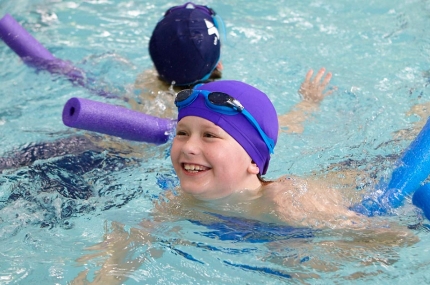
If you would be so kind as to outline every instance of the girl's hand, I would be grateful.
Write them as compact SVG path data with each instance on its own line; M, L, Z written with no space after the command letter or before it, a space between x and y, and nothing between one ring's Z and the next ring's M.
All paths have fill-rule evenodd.
M332 77L332 73L328 72L323 79L322 79L325 72L325 68L321 68L312 80L313 71L311 68L306 75L305 79L298 91L303 97L303 100L306 101L317 103L321 102L325 97L333 93L337 88L332 88L324 93L324 91L328 85Z

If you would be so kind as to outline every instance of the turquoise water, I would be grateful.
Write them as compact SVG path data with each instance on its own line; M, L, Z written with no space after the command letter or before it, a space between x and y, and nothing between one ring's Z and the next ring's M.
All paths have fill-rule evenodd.
M369 1L364 5L362 1L299 1L233 1L209 1L202 3L212 6L224 20L226 27L226 40L223 45L224 78L243 80L265 91L274 102L279 113L284 113L300 101L297 90L308 69L325 67L334 73L332 84L339 90L323 101L319 110L307 121L303 134L281 134L268 175L273 178L286 173L305 175L315 171L324 171L329 165L351 159L356 160L358 167L381 177L389 175L394 160L414 137L395 137L397 131L411 129L415 123L426 118L407 114L411 107L429 102L426 72L429 68L430 50L429 25L430 2L426 1ZM82 97L128 107L123 100L102 97L72 83L60 76L28 67L4 44L0 43L1 68L0 73L0 157L16 158L25 155L28 159L0 174L0 284L66 284L85 269L90 269L90 277L101 266L97 259L80 264L76 260L89 252L84 248L102 241L106 226L115 221L132 228L149 215L159 194L176 183L168 157L168 146L157 147L83 132L65 127L61 120L62 107L70 97ZM317 246L311 248L287 239L278 241L278 250L269 249L265 243L217 239L204 235L209 230L200 224L177 224L185 229L177 235L168 232L168 225L156 231L161 241L154 246L166 252L161 258L144 264L134 271L123 273L130 277L126 284L259 284L300 283L302 279L288 278L295 274L315 274L302 282L313 284L398 284L412 281L426 284L430 278L427 268L430 240L426 231L416 231L421 241L413 246L402 248L395 257L387 253L371 266L363 267L360 262L372 256L364 256L331 262L339 268L335 271L315 270L307 266L306 260L315 256L323 258L325 251ZM95 86L121 96L136 97L139 91L134 88L135 77L152 67L147 48L151 32L157 21L168 7L182 3L167 1L148 2L128 1L4 1L0 2L1 17L8 12L58 58L69 60L98 80ZM42 155L36 146L45 142L74 147L66 153ZM294 266L282 266L275 262L277 257L289 257L297 262ZM406 223L415 210L408 204L404 210L408 217L394 217ZM168 242L179 237L194 245L173 245ZM145 256L147 248L143 246L132 251L133 256ZM69 136L80 136L75 145Z

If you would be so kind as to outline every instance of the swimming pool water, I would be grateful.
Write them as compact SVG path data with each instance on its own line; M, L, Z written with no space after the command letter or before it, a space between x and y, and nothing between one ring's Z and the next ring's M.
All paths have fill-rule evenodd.
M265 91L274 102L279 113L284 113L300 101L297 90L308 69L325 67L334 74L332 85L339 89L321 103L320 110L312 115L301 134L281 134L268 174L271 179L286 173L305 175L346 161L379 177L389 176L393 161L415 136L395 136L400 130L412 130L415 123L427 118L407 114L411 107L429 102L428 77L430 54L430 2L421 0L345 1L254 1L232 0L201 2L214 8L226 24L226 37L222 50L223 78L243 80ZM81 97L129 107L123 99L102 97L72 83L63 77L28 67L4 44L0 42L0 99L0 156L16 164L0 173L0 284L66 284L87 268L90 278L99 267L101 258L80 263L76 260L89 252L85 248L102 241L105 230L114 222L123 223L127 229L138 225L143 218L148 217L159 194L177 184L168 157L168 146L153 146L65 128L61 120L62 107L70 97ZM277 246L275 251L264 243L255 243L237 236L247 230L228 223L222 234L236 235L236 239L222 239L204 225L183 222L156 229L161 241L154 246L166 252L161 258L147 262L134 271L117 273L129 275L128 284L269 284L292 283L327 284L395 284L415 282L428 283L430 278L427 268L430 239L426 230L415 231L421 240L418 244L382 255L365 255L349 259L328 255L325 260L326 249L289 239L268 231L268 235ZM163 1L120 1L2 0L0 4L1 16L8 12L58 58L69 60L97 80L93 85L122 97L137 98L139 91L134 88L134 81L139 74L152 67L147 48L152 29L165 10L183 2ZM317 257L338 268L333 271L316 271L307 266L307 260ZM407 204L396 219L405 225L416 220L413 207ZM50 152L40 144L47 142L68 153ZM132 250L133 257L146 256L147 247L143 246ZM176 235L168 231L169 226L182 226L182 231ZM371 259L380 260L367 267L357 261ZM189 245L175 245L173 241L178 238L190 241ZM295 264L279 265L281 258L293 260ZM374 184L365 184L369 191ZM3 168L7 160L0 160Z

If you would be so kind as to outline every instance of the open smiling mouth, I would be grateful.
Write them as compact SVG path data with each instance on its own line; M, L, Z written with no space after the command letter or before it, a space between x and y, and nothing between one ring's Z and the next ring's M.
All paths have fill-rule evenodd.
M192 173L197 173L203 171L209 170L211 168L200 165L192 164L190 164L182 163L182 166L185 171Z

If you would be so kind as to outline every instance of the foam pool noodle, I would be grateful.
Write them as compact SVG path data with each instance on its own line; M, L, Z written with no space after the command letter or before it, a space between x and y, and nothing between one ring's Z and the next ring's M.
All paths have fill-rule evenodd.
M114 136L128 140L145 142L157 144L162 144L168 141L176 124L174 120L156 117L128 109L124 107L114 105L95 101L87 99L73 97L67 101L63 109L62 117L63 123L67 126Z
M421 185L421 183L430 175L430 120L429 118L423 128L412 143L408 147L400 160L398 167L393 171L391 179L387 187L386 195L387 202L391 207L396 208L402 205L405 197L412 195Z
M0 38L27 64L36 68L46 70L53 74L59 74L64 76L74 84L82 86L99 95L107 97L119 97L104 90L95 88L90 85L93 79L87 77L84 71L74 66L71 62L56 58L40 43L30 34L10 15L6 14L3 18L0 19Z
M427 183L422 186L415 191L412 197L412 203L423 211L424 214L427 219L430 220L430 183Z
M384 188L382 193L375 199L365 199L359 204L352 207L352 209L360 213L370 216L385 214L391 210L400 207L404 202L405 198L411 196L421 185L430 174L430 119L428 119L425 125L415 139L405 150L400 159L396 162L396 167L392 173L391 178ZM424 194L419 196L424 198ZM430 197L425 196L427 200Z

